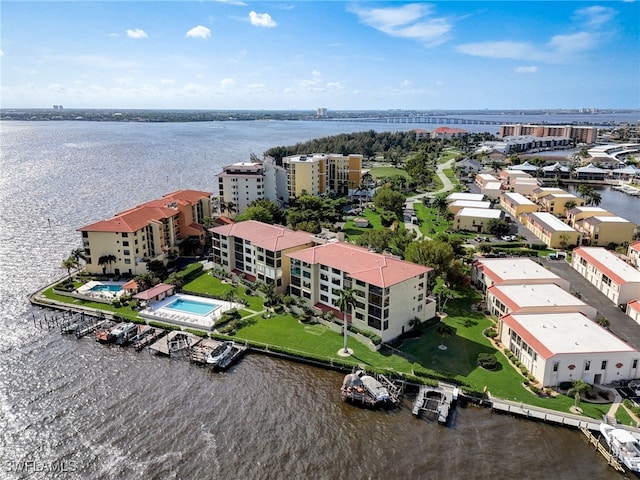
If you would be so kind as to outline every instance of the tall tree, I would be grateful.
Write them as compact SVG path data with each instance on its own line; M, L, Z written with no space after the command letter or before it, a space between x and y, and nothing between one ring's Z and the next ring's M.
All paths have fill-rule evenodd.
M71 256L66 259L62 261L61 268L67 269L67 273L68 277L71 277L71 270L78 267L79 266L79 262L78 261L75 257Z
M354 290L349 288L350 289L343 289L339 291L339 297L336 305L343 314L343 320L344 342L343 351L346 355L348 352L347 344L348 332L347 316L351 309L355 306L356 302L354 294Z

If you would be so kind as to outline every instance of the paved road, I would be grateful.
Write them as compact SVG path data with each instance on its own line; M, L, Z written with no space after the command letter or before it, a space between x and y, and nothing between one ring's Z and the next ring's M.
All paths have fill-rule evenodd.
M605 316L610 322L609 330L634 347L640 350L640 326L622 311L594 286L589 282L565 261L560 259L556 261L542 259L543 265L548 266L552 272L569 281L571 286L571 292L579 292L583 301L598 310L598 316Z

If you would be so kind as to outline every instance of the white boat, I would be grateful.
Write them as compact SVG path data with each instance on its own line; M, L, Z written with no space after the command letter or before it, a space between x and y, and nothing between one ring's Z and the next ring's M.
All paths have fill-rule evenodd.
M366 374L363 370L359 369L354 372L346 375L341 389L343 397L353 400L356 400L364 404L372 405L376 405L380 403L384 403L392 400L388 390L375 378Z
M625 467L634 472L640 472L640 441L628 431L623 429L619 429L607 424L600 424L600 431L605 439L609 447L611 452Z
M138 328L136 324L132 323L121 323L109 331L108 337L109 341L118 344L123 345L129 342L135 338L138 332Z
M232 353L234 347L234 343L230 341L226 341L222 344L209 353L205 362L210 365L219 366L223 365L227 358L229 358Z

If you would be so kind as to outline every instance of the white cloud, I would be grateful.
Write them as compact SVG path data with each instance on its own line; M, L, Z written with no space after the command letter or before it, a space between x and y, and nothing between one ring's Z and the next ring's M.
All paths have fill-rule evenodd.
M536 51L534 46L526 42L502 41L488 41L484 42L472 43L457 45L456 51L470 55L491 58L500 58L521 59L536 58L542 55Z
M265 13L260 14L255 12L256 11L251 11L249 14L250 23L255 26L261 27L272 28L277 26L277 24L272 18L269 14Z
M113 32L108 34L108 37L112 38L116 38L119 37L119 34L115 32Z
M578 33L563 35L556 35L552 37L548 44L552 51L558 54L570 54L574 52L578 52L591 49L598 44L598 34L586 32L578 32Z
M574 19L590 27L599 27L611 21L618 13L612 8L596 5L577 10L574 13Z
M175 84L175 80L167 78L164 78L160 80L160 83L163 85L171 85Z
M342 90L343 88L342 82L328 82L326 85L327 90L328 89L335 90Z
M402 86L408 86L412 85L412 82L409 80L403 80L401 83Z
M448 34L452 27L450 21L443 17L432 17L433 7L425 4L409 4L398 7L382 8L360 8L354 7L353 11L364 24L379 30L391 36L414 39L423 42L428 45L438 45L448 40Z
M52 84L49 84L47 88L52 91L56 93L66 93L66 91L65 87L60 84L56 83Z
M538 71L538 67L536 66L518 66L520 67L516 67L515 72L518 73L522 73L526 74L533 73L537 73Z
M191 29L186 33L186 37L191 38L199 38L206 39L210 38L211 34L211 32L209 28L199 25Z
M128 38L137 39L149 38L147 34L144 30L140 29L128 29L126 32Z
M214 2L227 4L237 6L246 6L248 5L244 2L239 0L213 0Z
M232 78L226 78L220 81L220 87L222 88L226 88L233 87L235 84L236 83L234 79Z
M3 49L2 51L0 48L0 57L3 57L4 55Z

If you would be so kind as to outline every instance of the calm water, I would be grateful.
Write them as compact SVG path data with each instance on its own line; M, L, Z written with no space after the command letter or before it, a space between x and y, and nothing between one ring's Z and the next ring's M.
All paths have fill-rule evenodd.
M408 404L395 411L365 411L339 401L340 374L249 354L227 373L217 374L176 359L170 360L123 348L102 346L89 339L78 340L34 328L31 318L43 313L27 304L28 293L66 273L59 265L80 242L77 228L174 190L188 188L214 191L216 176L222 165L243 160L274 145L287 145L326 135L371 129L370 125L291 122L239 122L184 124L141 124L1 122L0 169L0 289L2 337L0 355L0 479L36 478L121 479L256 479L307 478L329 479L428 478L547 479L619 478L576 432L495 414L481 408L459 408L450 429L413 418ZM14 472L25 461L28 473ZM53 475L51 469L66 471Z

